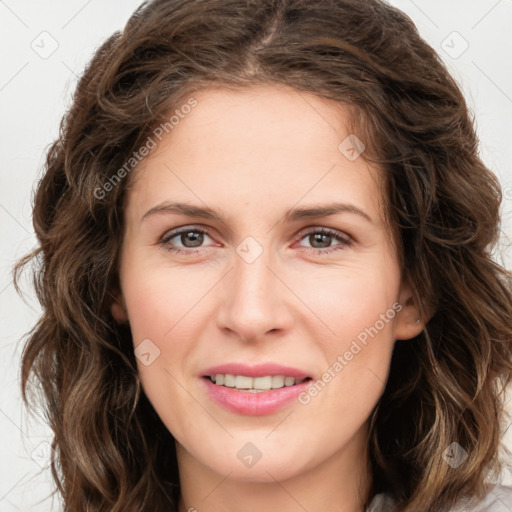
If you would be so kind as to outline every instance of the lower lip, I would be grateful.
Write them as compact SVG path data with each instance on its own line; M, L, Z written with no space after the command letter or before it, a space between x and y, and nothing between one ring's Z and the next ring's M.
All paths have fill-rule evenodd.
M215 384L207 377L202 379L211 398L224 407L232 412L240 414L256 416L274 413L295 400L300 393L304 391L313 380L306 380L299 384L272 390L255 393L244 391L240 391L235 388L231 388Z

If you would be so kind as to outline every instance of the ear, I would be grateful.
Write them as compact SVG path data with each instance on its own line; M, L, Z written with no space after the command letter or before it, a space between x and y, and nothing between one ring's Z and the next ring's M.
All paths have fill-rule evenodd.
M114 299L111 305L111 313L113 317L117 323L128 323L128 317L125 304L124 299L121 292L120 292L114 296Z
M412 290L408 283L403 283L401 287L398 302L402 307L396 316L394 335L396 340L405 340L413 338L419 334L423 330L425 321L429 319L422 319L419 307L416 303Z

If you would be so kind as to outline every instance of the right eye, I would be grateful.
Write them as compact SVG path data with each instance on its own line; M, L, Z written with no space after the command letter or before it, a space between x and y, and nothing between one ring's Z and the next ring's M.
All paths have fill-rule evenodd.
M162 238L160 242L165 248L171 252L178 253L196 253L200 251L192 249L195 247L200 247L203 241L205 235L209 237L206 230L196 227L186 227L173 231ZM175 247L171 241L177 239L182 243L181 247ZM189 246L185 245L188 243L192 244Z

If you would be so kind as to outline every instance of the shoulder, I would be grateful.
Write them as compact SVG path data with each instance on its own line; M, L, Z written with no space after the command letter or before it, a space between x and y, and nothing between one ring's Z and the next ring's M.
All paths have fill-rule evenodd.
M365 512L393 512L395 503L391 495L386 493L382 493L374 496L370 503Z
M485 498L478 505L470 507L462 505L454 509L453 512L512 512L512 487L497 485L489 486L489 491ZM383 493L374 496L369 506L365 512L394 512L394 501L389 494Z
M469 508L461 508L459 512L512 512L512 487L508 487L499 485L495 485L490 487L487 495L484 500L477 505Z

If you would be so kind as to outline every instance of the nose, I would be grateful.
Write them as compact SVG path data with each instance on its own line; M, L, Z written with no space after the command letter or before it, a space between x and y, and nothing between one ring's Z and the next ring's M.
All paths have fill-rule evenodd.
M235 253L233 268L223 281L222 297L217 316L218 326L224 331L236 335L245 342L253 342L260 339L266 333L282 333L288 330L292 325L294 320L291 310L289 301L293 294L287 287L284 278L272 263L268 248L264 249L258 258L250 263Z

